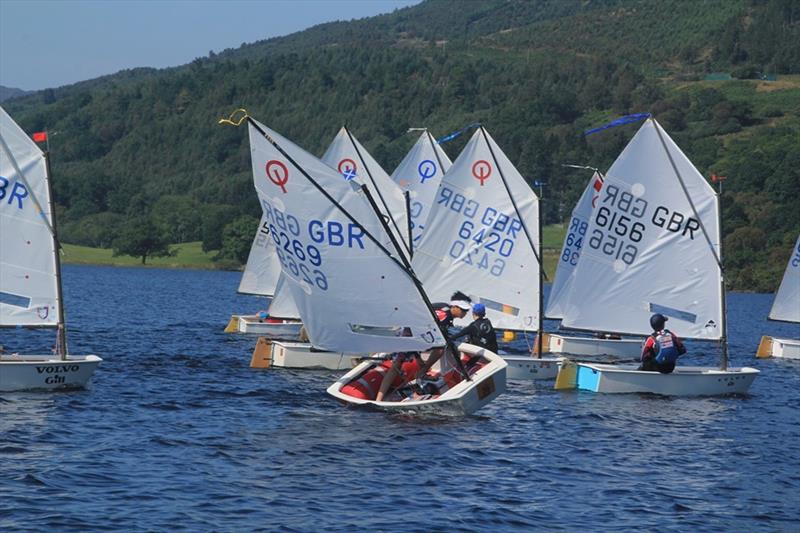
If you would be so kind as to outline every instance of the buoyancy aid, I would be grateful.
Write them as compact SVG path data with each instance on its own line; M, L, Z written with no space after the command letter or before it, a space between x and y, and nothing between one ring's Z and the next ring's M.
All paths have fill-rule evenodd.
M672 333L665 329L651 335L654 339L654 345L655 359L658 364L664 364L676 362L680 354L675 344Z

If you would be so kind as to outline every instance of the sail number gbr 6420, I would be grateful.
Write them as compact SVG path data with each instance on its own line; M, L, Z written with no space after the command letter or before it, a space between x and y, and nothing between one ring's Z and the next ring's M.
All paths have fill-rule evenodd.
M588 238L588 247L599 251L615 260L620 260L628 265L632 265L639 253L639 247L649 227L654 226L693 239L700 226L697 219L662 205L651 208L651 204L641 196L622 190L616 185L606 182L603 191L603 199L594 212L594 226Z

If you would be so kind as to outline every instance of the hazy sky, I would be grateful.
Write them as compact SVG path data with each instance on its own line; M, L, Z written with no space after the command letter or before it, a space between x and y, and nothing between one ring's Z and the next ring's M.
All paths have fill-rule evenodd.
M323 22L367 17L415 4L421 0L96 0L0 0L0 85L28 90L56 87L113 73L126 68L177 66L214 52L271 37L289 34Z

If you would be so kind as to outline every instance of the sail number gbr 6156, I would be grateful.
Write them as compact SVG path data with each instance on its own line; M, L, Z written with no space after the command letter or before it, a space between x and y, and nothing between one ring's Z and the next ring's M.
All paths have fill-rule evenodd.
M603 200L594 213L594 226L588 239L589 247L628 265L633 264L639 252L639 244L643 239L649 226L659 227L673 233L679 233L693 240L696 231L701 228L697 219L687 216L676 210L660 205L651 210L648 201L627 191L623 191L616 185L605 183Z

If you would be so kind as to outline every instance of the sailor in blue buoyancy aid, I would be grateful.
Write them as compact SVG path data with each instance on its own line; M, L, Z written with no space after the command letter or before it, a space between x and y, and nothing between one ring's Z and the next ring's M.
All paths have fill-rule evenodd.
M665 328L665 322L669 319L658 313L651 316L650 323L654 331L646 340L642 350L640 370L649 371L657 371L666 374L670 373L674 370L678 357L686 353L686 348L677 336Z

